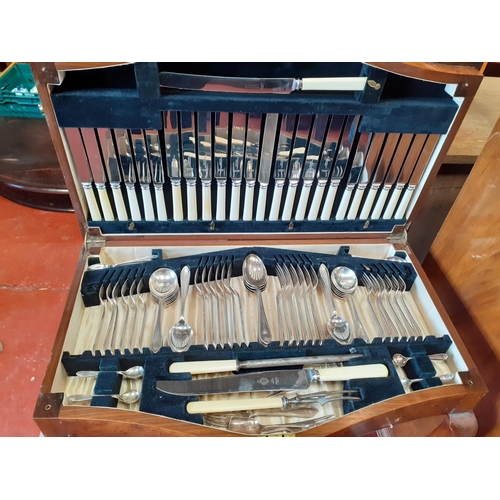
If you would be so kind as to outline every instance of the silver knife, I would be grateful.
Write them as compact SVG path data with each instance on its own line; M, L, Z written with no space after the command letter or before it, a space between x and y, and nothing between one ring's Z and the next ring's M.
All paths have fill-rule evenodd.
M152 174L152 179L155 195L157 219L160 221L167 221L168 219L163 188L165 179L163 162L162 159L159 135L157 130L146 130L145 132Z
M230 155L230 170L229 174L231 179L232 186L231 187L230 221L240 220L240 194L245 162L246 128L246 114L242 113L233 113L232 118L231 146Z
M340 138L345 118L344 116L333 116L328 130L317 171L317 182L314 193L312 202L307 217L308 220L316 220L318 216L325 189L332 171L336 157Z
M337 192L338 187L346 172L348 162L352 153L352 146L360 120L360 115L348 116L345 123L334 166L333 166L330 180L330 184L321 213L320 220L330 220Z
M361 91L365 88L367 77L347 77L313 78L296 79L292 78L243 78L199 75L167 72L159 72L160 86L169 88L221 92L262 93L271 93L286 94L296 91Z
M304 220L311 188L316 177L316 173L328 123L329 115L316 115L306 156L302 176L303 182L296 213L294 219L297 220Z
M255 114L251 113L248 117L247 134L247 142L245 156L244 174L245 178L245 192L243 212L243 220L248 221L253 220L254 191L256 181L258 158L259 159L261 127L262 118L261 114Z
M389 374L388 368L383 364L366 364L368 365L334 367L317 369L285 370L268 371L234 375L225 377L207 378L192 380L165 380L157 381L156 388L163 392L176 395L190 396L212 394L221 394L278 391L286 390L295 391L308 389L312 383L320 382L339 381L374 378L386 378Z
M146 221L154 221L155 217L150 188L151 177L150 172L150 167L145 139L142 129L132 129L131 132L132 145L138 173L139 181L141 188L145 218Z
M212 220L212 204L211 197L212 175L212 119L211 112L197 112L198 142L198 173L201 181L202 189L202 220L207 221Z
M164 133L167 168L167 174L171 181L173 209L173 221L182 221L184 218L183 211L181 187L181 162L179 140L179 124L177 111L167 111L164 117Z
M216 180L217 186L216 215L216 220L220 221L226 219L226 189L228 174L228 152L229 116L229 112L217 112L215 115L215 122L214 126L215 130L214 172L214 176Z
M187 198L187 206L188 212L187 217L189 221L193 221L198 220L197 199L197 191L196 187L197 181L197 162L195 138L195 114L192 112L186 112L182 111L180 115L181 141L182 149L182 174L186 180Z
M306 148L310 133L312 123L314 115L300 115L298 121L290 161L288 176L288 183L282 215L282 220L287 221L292 219L292 214L295 201L296 192L300 179L305 157Z
M267 190L270 178L274 157L273 159L275 141L279 115L275 113L271 113L266 115L263 140L262 144L258 176L259 187L259 191L256 214L256 221L263 221L265 218L265 210L266 206Z
M93 128L82 128L81 132L87 154L88 161L92 172L94 181L97 189L100 202L105 221L114 221L115 217L110 203L107 191L107 179L103 164L95 131Z
M114 131L117 143L118 153L124 180L127 189L127 193L132 221L140 221L142 218L136 192L135 190L136 178L130 143L127 130L123 129L115 129Z
M292 139L295 128L297 115L293 114L282 115L276 158L274 166L274 187L273 196L269 216L269 221L278 221L279 215L283 190L286 181L292 147Z
M409 205L416 188L420 183L426 168L430 161L432 155L437 154L437 146L438 142L441 138L441 136L437 134L432 134L427 137L424 147L411 176L406 190L394 216L395 218L400 219L406 216Z
M93 191L93 180L80 131L78 128L65 128L64 130L68 146L80 183L81 183L90 213L90 219L93 221L102 221L102 216Z
M416 134L413 140L398 177L394 190L393 190L386 208L382 216L382 219L389 219L393 217L398 202L402 193L403 189L408 182L414 169L423 147L427 138L427 134Z

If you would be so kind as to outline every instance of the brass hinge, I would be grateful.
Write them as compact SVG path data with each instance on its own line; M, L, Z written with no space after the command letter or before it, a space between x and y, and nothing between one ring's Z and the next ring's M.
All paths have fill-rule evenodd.
M387 238L388 241L393 244L396 244L405 246L407 243L407 230L406 226L396 226L393 231Z

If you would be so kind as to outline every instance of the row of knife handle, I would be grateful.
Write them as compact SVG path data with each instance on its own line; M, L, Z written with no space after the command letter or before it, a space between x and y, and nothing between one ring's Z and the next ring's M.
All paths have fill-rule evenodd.
M306 179L304 174L297 206L294 214L293 209L301 175L300 171L305 171L306 165L302 164L296 178L290 173L275 181L270 213L266 213L266 200L268 184L259 184L258 201L255 216L256 221L299 220L319 220L388 219L405 217L413 193L422 176L422 165L427 164L440 136L436 135L388 134L360 134L357 129L360 117L345 117L342 140L339 133L337 141L351 141L338 146L328 159L333 165L328 178L317 178L312 201L306 215L310 195L316 176ZM131 131L132 147L126 142L130 140L127 130L93 129L67 128L65 134L78 173L89 172L80 176L92 220L121 221L169 221L163 187L165 175L159 143L162 139L162 131ZM240 211L240 193L243 175L239 180L232 179L231 198L229 220L254 221L254 194L258 173L256 168L250 179L246 176L242 219ZM201 220L212 221L212 175L201 177ZM187 220L192 221L199 219L197 203L197 178L185 177L186 183ZM173 221L185 220L182 200L181 177L179 172L179 177L171 178L172 191ZM226 186L229 176L225 179L217 178L217 195L215 220L226 220ZM333 213L340 182L348 175L347 166L350 161L356 162L353 167L361 172L355 182L348 182L344 191L339 197L337 211ZM142 151L141 166L134 148L139 141L145 149L153 140L158 156ZM324 128L322 139L323 148L317 157L315 169L325 160L325 146L330 131ZM117 154L112 137L114 132L116 145L123 139L129 152L126 157L128 171L124 169L124 157L119 145ZM124 178L130 210L129 214L122 195L122 182ZM308 134L315 134L315 122L326 115L314 115ZM136 158L139 172L139 184L136 180L132 156ZM143 214L136 191L137 183L141 186ZM349 148L353 143L353 132L360 138L357 149ZM110 161L114 161L115 179L110 179ZM113 193L114 212L108 197L108 185ZM368 166L372 178L364 178L362 171ZM390 170L394 179L381 181ZM100 168L99 182L91 175ZM151 195L151 185L154 189L156 214ZM97 188L100 204L96 200L93 185ZM288 181L284 203L282 203L286 179ZM415 176L410 179L411 172L417 170ZM375 173L378 169L378 179L375 183ZM289 152L291 164L294 153ZM272 170L277 158L273 159ZM172 161L167 155L167 162Z

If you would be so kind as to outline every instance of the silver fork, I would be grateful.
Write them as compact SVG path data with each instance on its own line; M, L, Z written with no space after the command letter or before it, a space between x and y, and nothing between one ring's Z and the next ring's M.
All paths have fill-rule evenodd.
M307 272L310 279L311 287L309 295L309 299L311 310L312 315L314 322L315 329L319 340L319 344L322 345L323 341L323 336L325 335L324 326L323 328L320 326L318 318L319 316L318 312L315 306L314 298L317 288L319 284L319 280L317 275L311 263L312 262L307 262L307 267L304 262L304 271L308 268Z
M231 281L233 266L234 257L232 257L230 263L228 267L227 280L227 284L230 290L234 299L237 303L239 312L240 322L240 326L241 330L240 331L242 342L248 346L248 341L246 335L244 324L243 310L240 296L236 289L231 285ZM234 301L233 303L233 309L234 307Z
M105 318L107 310L107 302L104 301L106 290L104 284L102 284L99 290L99 299L101 310L101 315L98 328L97 329L96 334L92 348L92 352L95 353L97 349L102 332Z
M205 348L208 350L207 328L206 321L206 302L205 295L200 286L201 280L200 273L201 275L200 268L202 266L204 258L202 257L200 260L195 272L194 279L194 283L197 294L202 298L202 316L203 340ZM200 284L198 281L200 278Z

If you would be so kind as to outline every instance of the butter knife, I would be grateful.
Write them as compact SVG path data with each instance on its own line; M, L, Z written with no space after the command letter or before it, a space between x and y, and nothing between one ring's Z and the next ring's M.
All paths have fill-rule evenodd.
M96 200L93 188L93 179L80 132L79 128L65 128L64 131L70 155L72 159L87 202L91 220L96 221L102 221L102 216Z
M244 172L245 180L245 192L243 212L243 220L248 221L253 220L254 190L256 182L258 160L259 154L262 116L259 114L249 114L247 129L247 143L250 142L246 147Z
M180 112L181 143L182 147L182 174L186 180L187 202L187 217L189 221L193 221L198 220L197 199L197 191L196 187L197 179L197 163L195 137L195 114L191 112Z
M87 154L87 156L97 190L101 206L105 221L114 221L115 217L110 203L107 191L107 181L106 174L104 169L95 131L93 128L82 128L81 132Z
M167 167L167 174L171 181L173 210L173 221L181 221L184 219L181 188L181 162L179 138L179 124L177 111L167 111L164 116L164 129L165 147Z
M168 219L163 188L165 178L163 162L161 154L161 151L159 135L157 130L146 130L145 132L152 174L152 180L154 188L156 205L157 219L160 221L167 221Z
M235 221L240 219L240 196L245 160L246 128L246 114L242 113L233 113L232 118L231 144L230 157L230 170L229 174L231 179L232 186L231 187L230 220Z
M132 145L138 173L139 181L141 189L145 219L147 221L155 221L155 216L150 189L151 175L146 143L144 137L143 130L139 129L132 129L131 132Z
M198 162L198 173L201 181L202 189L202 220L207 221L212 220L212 202L211 197L212 175L212 121L211 112L197 112Z

